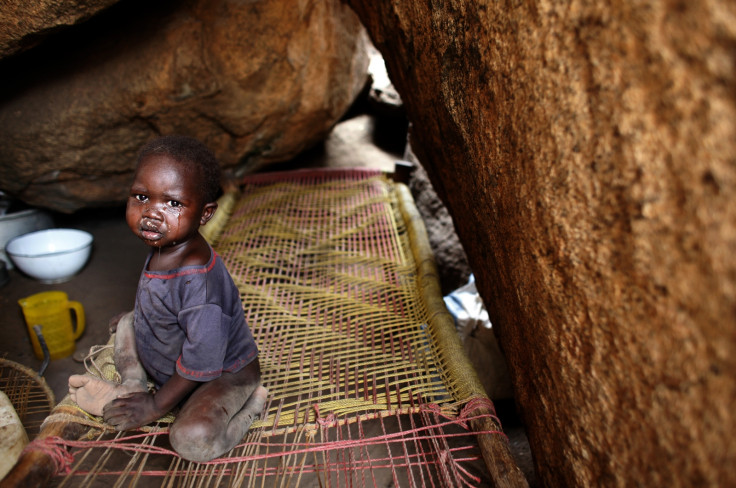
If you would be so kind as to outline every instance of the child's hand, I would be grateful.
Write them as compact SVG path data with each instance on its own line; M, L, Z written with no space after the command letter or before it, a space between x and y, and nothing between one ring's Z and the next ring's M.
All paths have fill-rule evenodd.
M103 417L104 421L113 426L119 431L131 429L143 426L155 421L162 417L167 412L161 412L156 405L153 395L147 392L138 392L114 400L107 404L103 409Z
M199 383L183 378L175 371L171 378L159 389L155 395L145 392L139 392L117 398L103 407L103 419L120 431L139 427L150 423L159 419L186 397Z

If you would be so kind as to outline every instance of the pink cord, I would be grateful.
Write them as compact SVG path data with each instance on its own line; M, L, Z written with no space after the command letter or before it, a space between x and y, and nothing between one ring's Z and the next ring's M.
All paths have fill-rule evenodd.
M65 445L67 441L57 436L51 436L43 438L36 438L25 447L21 454L29 452L41 452L46 455L54 462L55 470L54 474L56 475L69 473L71 470L71 465L74 460L72 454L67 451Z

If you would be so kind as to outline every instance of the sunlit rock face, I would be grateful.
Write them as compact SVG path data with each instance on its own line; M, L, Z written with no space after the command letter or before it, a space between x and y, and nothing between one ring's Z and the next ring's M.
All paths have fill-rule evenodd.
M350 0L382 54L412 124L412 146L452 214L511 370L516 398L526 424L539 477L546 486L736 486L736 482L736 321L736 3L726 0L707 2L506 2L446 0L423 2L381 2Z
M199 138L214 150L224 167L245 172L288 159L323 139L365 86L368 62L365 34L354 12L338 0L297 2L277 1L192 0L193 1L121 2L66 32L46 39L41 46L3 60L2 73L12 73L0 83L0 188L30 204L67 212L83 207L116 204L125 199L138 147L158 134L181 133Z

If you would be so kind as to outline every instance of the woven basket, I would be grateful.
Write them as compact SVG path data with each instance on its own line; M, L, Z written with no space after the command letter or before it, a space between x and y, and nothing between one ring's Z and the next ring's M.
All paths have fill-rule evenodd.
M53 393L46 383L47 382L34 371L22 365L4 358L0 358L0 388L8 397L26 430L29 439L33 439L39 432L42 422L49 414L54 406L55 402Z

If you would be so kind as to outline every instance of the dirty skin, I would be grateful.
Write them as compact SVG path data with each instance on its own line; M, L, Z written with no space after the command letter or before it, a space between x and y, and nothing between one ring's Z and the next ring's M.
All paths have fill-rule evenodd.
M136 350L136 337L132 311L120 319L116 327L114 351L114 362L122 381L118 384L97 377L74 375L69 380L70 396L79 406L93 414L101 415L106 423L121 431L141 427L159 419L174 408L179 407L176 419L169 428L169 439L174 450L186 460L201 462L208 461L230 450L241 441L253 421L262 414L268 391L262 386L260 364L257 357L235 372L222 371L216 378L203 382L181 374L176 368L156 391L148 391L146 374ZM199 228L211 219L217 208L215 197L218 181L213 177L219 168L213 155L203 153L201 143L177 136L167 136L148 143L141 152L126 209L126 219L131 231L153 250L146 269L152 272L175 270L188 266L204 266L211 258L212 249L199 232ZM159 148L168 144L174 146L190 144L189 149L200 156L201 160L178 160ZM253 341L252 337L241 337L240 341ZM232 281L224 285L234 289ZM237 305L226 304L230 309ZM147 310L136 309L142 314ZM184 324L193 327L197 324Z
M144 392L148 391L146 375L136 356L135 342L132 324L133 318L133 313L129 312L113 319L110 324L110 329L116 333L114 351L115 365L123 380L121 384L95 377L84 375L72 375L69 379L69 396L82 408L95 416L102 416L105 405L118 398L139 392Z

